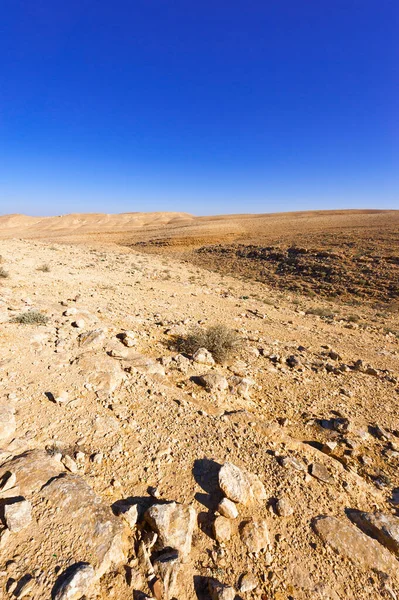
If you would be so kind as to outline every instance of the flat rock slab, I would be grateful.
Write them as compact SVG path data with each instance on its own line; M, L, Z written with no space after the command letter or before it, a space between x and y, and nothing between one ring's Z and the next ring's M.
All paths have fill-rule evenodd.
M399 556L399 518L390 514L385 514L380 512L376 513L370 513L352 510L346 512L350 519L366 534L376 539L382 544L398 556Z
M97 577L101 577L111 566L117 566L125 560L126 544L126 532L122 521L113 515L111 510L80 476L68 474L53 480L41 491L42 501L47 507L47 514L42 517L43 524L52 532L57 532L55 542L59 547L60 556L66 552L76 561L89 562L94 567Z
M370 569L383 572L389 575L396 576L398 569L398 562L390 552L375 540L362 533L357 527L331 516L322 516L315 519L313 524L314 530L326 544L330 545L338 554L342 555L356 563L362 568L366 570Z
M30 497L41 489L50 479L58 476L64 469L61 463L53 458L46 452L42 450L32 450L24 453L7 461L0 466L0 480L6 477L6 473L12 473L16 479L16 489L12 495L20 495L26 498Z
M191 550L192 535L196 524L196 510L191 506L187 506L173 502L165 504L156 504L149 508L145 514L145 519L150 526L159 536L158 541L161 549L170 547L181 552L183 562L187 559Z
M15 410L13 406L11 406L9 402L0 402L0 445L7 444L12 438L15 432L16 426L15 414Z
M87 352L80 356L75 362L80 373L93 388L97 392L113 393L122 383L125 378L125 375L118 362L107 355L102 353Z
M265 488L262 483L256 475L238 467L232 463L226 462L221 468L218 475L219 485L226 497L234 502L246 505L252 500L262 500L266 498Z

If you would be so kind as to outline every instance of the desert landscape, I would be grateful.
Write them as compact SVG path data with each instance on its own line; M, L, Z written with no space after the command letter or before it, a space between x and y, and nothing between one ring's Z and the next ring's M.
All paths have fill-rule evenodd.
M0 522L0 597L38 600L141 599L300 600L399 599L399 412L399 211L366 210L196 217L185 213L78 214L44 218L15 215L0 216Z

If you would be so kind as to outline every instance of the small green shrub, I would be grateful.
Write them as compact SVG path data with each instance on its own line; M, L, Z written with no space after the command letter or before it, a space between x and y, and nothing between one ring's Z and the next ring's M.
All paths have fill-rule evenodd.
M205 348L211 353L217 362L222 363L236 350L242 345L242 340L235 330L231 329L221 324L208 327L207 329L203 329L196 327L191 330L186 337L177 338L177 346L179 351L192 355L200 348Z
M12 319L12 322L22 324L30 324L43 325L47 324L48 320L46 316L37 310L32 310L21 313Z

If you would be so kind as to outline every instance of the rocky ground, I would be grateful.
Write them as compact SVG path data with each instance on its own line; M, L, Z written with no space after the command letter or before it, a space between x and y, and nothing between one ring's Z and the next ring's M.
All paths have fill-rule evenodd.
M331 313L331 303L215 272L171 258L110 245L75 246L43 241L12 239L0 241L3 275L0 282L0 598L72 600L118 598L194 599L327 600L399 598L398 560L399 552L399 415L397 409L399 389L399 348L397 315L382 307L340 305ZM226 364L216 364L205 349L194 356L178 353L175 336L185 336L192 326L206 327L221 323L237 331L243 341Z

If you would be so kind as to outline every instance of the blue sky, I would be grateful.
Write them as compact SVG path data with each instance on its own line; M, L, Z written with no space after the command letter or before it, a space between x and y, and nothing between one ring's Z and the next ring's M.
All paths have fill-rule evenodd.
M356 207L399 208L398 68L399 6L396 0L264 0L260 1L98 0L1 0L0 31L0 213L19 212L35 215L59 214L69 212L110 212L175 210L206 214Z

